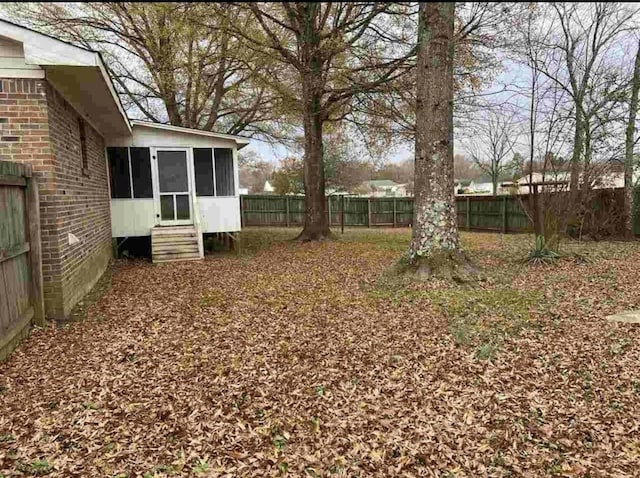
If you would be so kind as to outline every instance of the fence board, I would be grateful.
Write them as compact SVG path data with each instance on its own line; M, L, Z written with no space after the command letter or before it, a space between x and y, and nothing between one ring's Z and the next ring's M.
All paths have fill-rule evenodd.
M4 358L19 339L25 335L31 318L38 323L43 323L42 290L39 225L37 186L29 166L0 161L0 359Z
M467 230L506 232L532 232L531 212L533 208L528 195L517 196L456 196L458 227ZM409 227L413 221L413 198L407 197L392 198L386 197L354 197L329 196L327 200L329 220L332 227L341 226L344 219L344 227ZM242 220L244 226L291 226L298 227L304 225L304 196L247 195L241 197ZM621 189L601 189L596 191L590 204L591 212L586 218L585 231L604 237L621 233L621 222L618 217L623 197ZM634 233L640 236L640 189L636 189L634 207ZM567 193L554 193L555 200L563 200L556 195Z
M330 226L340 226L343 220L346 227L409 227L413 221L413 198L405 197L391 198L385 197L379 198L330 196L326 200ZM457 198L458 222L460 227L475 230L487 230L504 231L506 218L507 231L525 231L530 229L529 219L519 199L515 197L497 197L475 197L471 198ZM242 222L244 226L302 226L304 222L304 196L246 195L241 197Z

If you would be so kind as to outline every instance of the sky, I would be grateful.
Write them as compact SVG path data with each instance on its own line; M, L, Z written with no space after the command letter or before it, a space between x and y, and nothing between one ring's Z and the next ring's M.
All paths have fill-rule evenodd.
M503 65L503 70L491 83L486 85L479 93L486 94L504 90L505 85L512 85L516 83L520 83L526 79L528 75L527 70L516 63L505 61ZM280 145L274 145L258 139L252 139L250 145L245 149L255 151L262 159L277 164L287 156L294 153L284 146ZM412 159L414 155L413 147L410 145L404 145L389 152L388 162L399 162L408 159ZM454 154L460 154L469 155L462 141L463 132L456 128L454 132ZM497 93L491 97L495 101L499 98L508 99L513 96L513 93Z

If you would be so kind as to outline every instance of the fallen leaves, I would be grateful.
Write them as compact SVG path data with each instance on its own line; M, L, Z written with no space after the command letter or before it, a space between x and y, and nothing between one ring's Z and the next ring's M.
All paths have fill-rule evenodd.
M637 476L640 451L640 328L605 322L606 315L640 305L637 268L640 247L634 243L567 244L589 262L562 261L555 267L530 268L518 262L530 245L528 236L463 235L469 254L484 268L489 280L471 289L444 283L416 284L379 280L408 244L407 230L353 231L335 241L314 244L280 243L272 239L294 237L294 231L250 230L243 232L250 256L209 256L204 262L156 266L143 262L117 262L108 292L88 309L85 321L36 331L0 369L0 473L7 476L105 477L220 476L418 476L441 477Z

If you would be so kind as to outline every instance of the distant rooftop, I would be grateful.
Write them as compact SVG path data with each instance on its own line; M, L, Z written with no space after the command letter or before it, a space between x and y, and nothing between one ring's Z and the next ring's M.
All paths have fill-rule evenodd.
M366 184L373 188L380 188L389 187L400 186L400 184L395 182L391 180L383 179L385 180L375 180L365 181L364 184Z

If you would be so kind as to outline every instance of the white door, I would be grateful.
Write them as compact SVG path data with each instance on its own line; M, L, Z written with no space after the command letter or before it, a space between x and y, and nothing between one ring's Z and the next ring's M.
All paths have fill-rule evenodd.
M193 207L191 197L191 169L187 148L156 148L153 152L154 166L156 181L156 208L160 226L183 225L193 224Z

